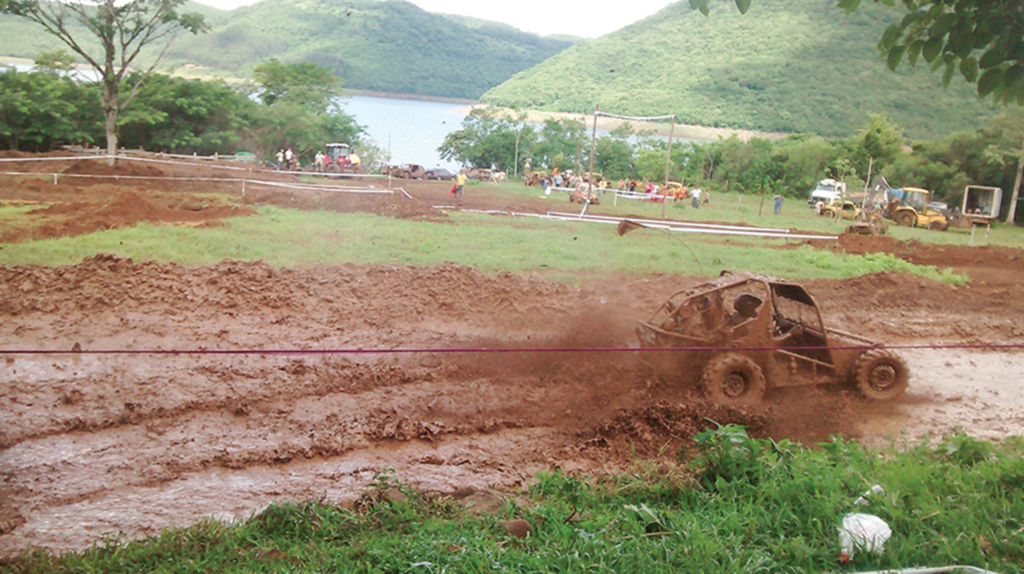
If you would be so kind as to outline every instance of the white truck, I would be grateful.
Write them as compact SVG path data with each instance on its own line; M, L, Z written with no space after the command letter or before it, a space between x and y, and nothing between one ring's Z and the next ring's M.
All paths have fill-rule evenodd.
M846 195L846 184L843 182L839 182L833 179L823 179L817 183L816 187L811 193L808 203L809 207L814 207L817 202L821 201L826 205Z

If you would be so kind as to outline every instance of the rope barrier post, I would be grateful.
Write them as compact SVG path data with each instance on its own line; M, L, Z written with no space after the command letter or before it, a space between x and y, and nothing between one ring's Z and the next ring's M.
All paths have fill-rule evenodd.
M246 189L246 181L244 178L241 180L242 184L242 197L246 196L245 195Z
M55 173L53 175L54 180L54 184L55 186L58 185L58 175L59 174Z

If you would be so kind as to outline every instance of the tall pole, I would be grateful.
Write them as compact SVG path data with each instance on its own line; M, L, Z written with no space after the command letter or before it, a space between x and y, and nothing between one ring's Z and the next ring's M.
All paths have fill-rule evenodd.
M593 170L595 153L596 143L596 138L597 120L599 108L595 103L595 108L592 133L592 143L590 156L588 180L589 185L591 186L590 191L594 190L593 181Z
M1021 155L1019 159L1016 174L1015 181L1008 212L1006 223L1013 224L1015 219L1016 206L1019 196L1019 192L1021 185L1022 175L1022 171L1024 171L1024 140L1022 140L1022 144Z
M668 143L667 153L664 171L665 173L665 183L668 184L670 161L673 141L675 122L675 117L673 113Z
M665 212L667 200L667 187L669 175L670 160L674 133L675 121L675 117L673 113L668 143L666 159L664 171L664 184L662 200L662 219L665 219Z
M873 164L873 157L869 157L869 169L863 196L861 209L863 210L865 208L868 195L868 190L870 186Z
M519 148L519 144L521 133L521 126L516 135L515 149L514 170L514 178L518 178L518 166Z

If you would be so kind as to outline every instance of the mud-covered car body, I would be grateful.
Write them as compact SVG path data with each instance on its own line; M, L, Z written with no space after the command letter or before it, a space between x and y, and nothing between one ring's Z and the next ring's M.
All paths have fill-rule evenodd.
M600 199L597 193L594 192L589 184L584 183L579 185L574 189L568 193L568 196L570 203L588 203L596 205L600 204Z
M645 320L639 322L636 333L642 348L687 348L679 350L645 352L643 356L663 373L677 374L689 382L701 382L712 397L722 403L751 404L760 401L765 391L772 388L806 385L851 383L869 399L887 399L900 395L908 385L909 371L901 358L866 338L824 326L819 308L811 295L799 284L770 276L726 271L717 279L674 294Z

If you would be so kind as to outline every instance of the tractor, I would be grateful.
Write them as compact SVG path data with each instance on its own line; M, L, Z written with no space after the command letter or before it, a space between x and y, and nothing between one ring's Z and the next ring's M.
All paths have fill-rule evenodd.
M757 405L771 389L820 384L852 386L867 399L886 400L900 396L909 384L909 368L900 356L876 343L851 333L825 327L818 305L804 287L797 283L759 274L723 271L719 278L675 293L635 329L641 348L656 349L643 353L645 360L660 372L690 383L699 383L713 402L730 406Z
M350 159L353 151L350 145L345 143L330 143L326 145L326 171L330 173L350 173L363 174L363 168L361 163L353 163Z
M898 225L909 227L924 227L932 230L945 231L949 226L949 220L945 214L929 206L931 199L931 192L922 188L910 187L889 190L889 200L885 212Z

